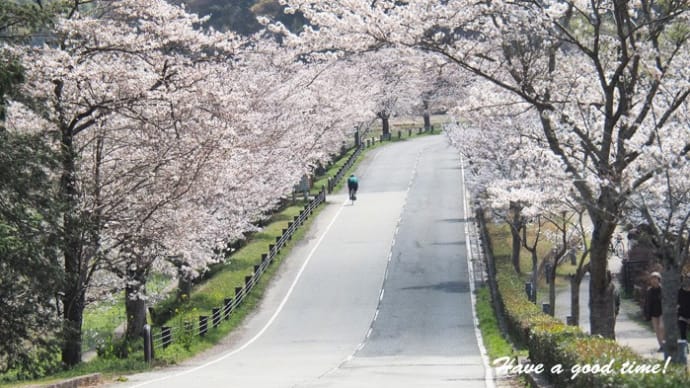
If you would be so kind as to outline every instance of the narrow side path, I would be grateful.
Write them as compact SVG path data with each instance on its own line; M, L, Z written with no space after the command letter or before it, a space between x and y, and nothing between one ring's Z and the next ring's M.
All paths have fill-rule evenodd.
M629 347L638 354L646 358L663 360L663 353L657 351L659 347L657 343L655 335L650 325L646 322L642 322L637 319L640 315L639 308L633 301L621 297L621 305L615 328L616 340L622 345ZM584 277L580 290L580 316L579 327L586 333L590 333L590 313L588 305L589 297L589 273ZM571 297L569 288L560 288L557 292L555 316L565 322L566 317L570 315L570 301ZM618 289L621 289L620 285L616 282Z

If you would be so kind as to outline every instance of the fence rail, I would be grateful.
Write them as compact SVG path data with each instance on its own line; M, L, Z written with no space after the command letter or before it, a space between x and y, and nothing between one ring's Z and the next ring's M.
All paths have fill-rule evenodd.
M503 304L503 300L500 294L497 282L497 274L496 263L491 246L492 245L486 222L484 211L481 207L475 208L475 214L482 253L486 266L487 282L491 296L492 306L500 329L502 333L508 333L508 326L505 320L505 308Z
M332 193L335 187L349 169L351 167L362 152L365 147L362 142L350 156L344 165L339 169L334 177L328 179L327 188L329 194Z

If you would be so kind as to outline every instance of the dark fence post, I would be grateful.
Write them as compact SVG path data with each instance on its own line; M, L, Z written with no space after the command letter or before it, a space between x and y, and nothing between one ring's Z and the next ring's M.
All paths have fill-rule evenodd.
M228 320L230 316L232 305L233 298L224 298L224 309L223 311L225 320Z
M212 308L212 320L213 326L214 328L218 326L219 326L221 319L221 309L219 308Z
M171 327L166 326L162 326L161 329L161 334L162 344L163 348L167 348L172 342L172 334Z
M687 358L688 344L687 340L679 339L678 340L678 344L677 348L678 354L678 361L680 365L687 365Z
M208 316L199 316L199 335L203 337L207 333L208 329Z
M532 283L530 282L526 282L525 285L525 291L529 300L532 301Z
M542 305L542 309L543 313L551 315L551 307L549 303L543 303Z

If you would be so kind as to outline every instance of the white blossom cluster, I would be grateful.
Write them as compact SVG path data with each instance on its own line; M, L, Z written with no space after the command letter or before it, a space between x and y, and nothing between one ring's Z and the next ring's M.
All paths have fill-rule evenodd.
M115 0L97 2L94 7L58 21L52 40L40 46L15 46L6 48L21 57L27 73L22 100L11 101L7 121L9 130L54 133L55 147L75 163L73 169L66 167L62 174L76 180L75 211L87 225L90 236L84 238L84 273L109 271L94 282L100 289L127 288L130 298L146 299L142 276L148 276L152 269L170 271L194 278L210 264L221 260L225 245L255 228L254 223L274 208L319 161L325 163L346 144L351 145L355 128L373 120L374 106L357 67L318 61L301 61L285 47L259 37L244 38L234 34L200 29L204 20L162 0ZM178 271L169 264L177 261Z

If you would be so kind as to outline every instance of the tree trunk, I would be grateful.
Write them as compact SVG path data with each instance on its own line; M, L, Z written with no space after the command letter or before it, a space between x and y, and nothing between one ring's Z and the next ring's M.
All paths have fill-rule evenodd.
M143 327L146 323L146 302L145 298L146 290L146 272L134 263L130 263L128 267L125 292L125 305L127 321L125 337L126 340L135 340L140 338Z
M63 314L63 342L61 352L62 361L65 366L70 367L77 365L81 362L82 348L81 332L83 319L83 312L85 304L85 294L82 287L79 286L79 280L75 280L68 278L69 283L64 295L63 300L64 311ZM67 265L68 258L66 256L66 271L71 271L71 265Z
M613 290L611 283L607 277L608 255L608 249L612 234L617 224L592 217L594 227L592 234L590 258L590 274L591 274L589 291L590 323L590 331L592 335L600 335L606 338L615 339L614 326L614 309Z
M381 118L382 122L382 133L383 137L386 141L390 139L390 133L389 116L391 115L384 113L379 113L379 117Z
M578 274L574 275L571 275L570 279L571 295L571 318L575 326L579 326L580 308L579 309L580 299L580 287L582 279L582 276Z
M554 262L552 266L547 272L549 272L545 275L549 277L549 293L550 315L555 317L556 295L556 289L555 280L556 270L557 258L554 258Z
M517 274L521 274L520 261L521 240L519 230L514 226L516 225L510 225L512 240L511 260L514 268Z
M665 333L665 340L664 347L665 357L671 357L673 363L679 363L678 344L679 335L677 307L678 299L678 293L681 281L680 270L675 264L674 258L665 258L664 263L664 271L662 275L662 316Z
M193 285L193 280L188 270L189 266L184 258L180 257L170 259L170 262L176 267L177 271L178 284L177 287L177 297L178 301L184 302L188 301L191 294L192 289ZM240 246L239 241L233 249L239 248Z
M536 304L537 300L538 280L538 258L536 250L536 246L535 249L531 250L532 270L531 278L532 286L532 291L531 301Z
M430 105L429 100L425 99L423 99L423 109L424 107L423 114L424 130L426 131L430 131L431 129L430 111L429 110Z
M84 253L84 248L81 231L82 227L79 216L77 197L75 154L73 148L73 138L70 129L63 129L61 143L62 172L60 184L60 199L64 207L63 220L63 250L66 282L64 291L63 302L64 309L63 316L64 337L62 347L62 361L65 366L70 367L76 365L81 362L81 333L83 317L83 312L85 305L85 275L82 263L82 257Z
M187 301L191 293L193 285L193 281L189 277L185 275L180 275L182 276L178 276L178 285L177 296L178 300L183 302Z
M509 221L508 223L511 231L512 243L511 260L514 268L517 274L521 274L520 261L520 252L522 243L520 235L521 224L521 208L518 203L511 201L509 205Z

